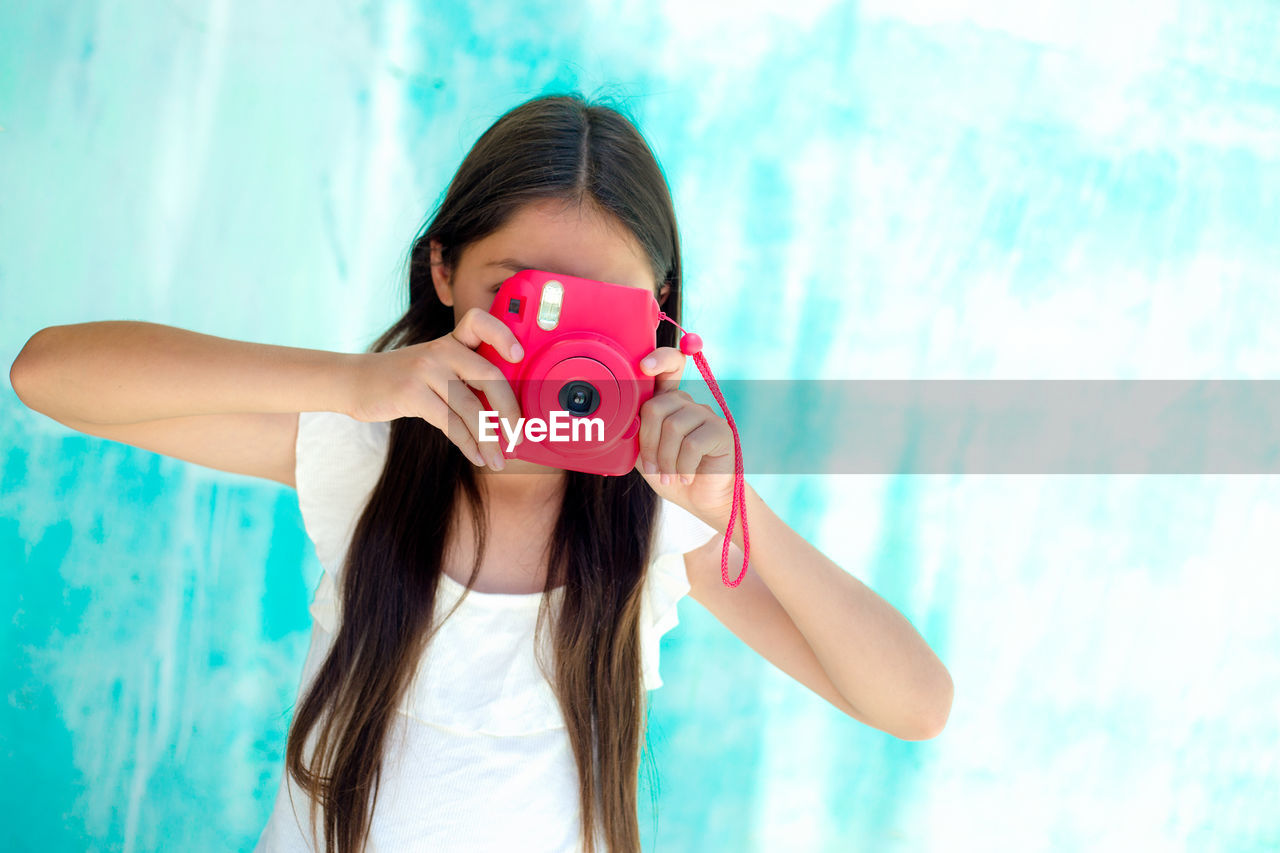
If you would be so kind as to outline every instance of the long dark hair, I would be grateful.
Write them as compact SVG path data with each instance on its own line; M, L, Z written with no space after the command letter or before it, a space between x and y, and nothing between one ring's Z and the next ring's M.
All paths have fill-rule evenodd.
M467 500L477 545L469 588L479 571L486 539L482 494L470 461L437 428L417 417L392 421L385 467L354 532L341 580L341 622L328 655L295 712L286 750L286 770L312 798L312 827L316 805L323 807L324 849L352 853L364 849L376 800L386 737L398 704L435 629L432 616L446 542L460 498ZM567 471L561 507L550 541L545 591L565 586L559 618L554 620L554 687L578 768L583 849L594 853L596 828L601 826L608 850L639 853L636 783L648 713L640 660L639 613L658 509L658 498L635 470L615 478ZM624 223L648 254L665 313L680 320L681 266L677 225L668 185L651 149L633 123L615 107L587 102L577 93L534 98L510 110L481 135L462 162L438 208L415 239L409 256L408 311L367 350L379 352L436 339L453 330L453 309L441 303L432 284L430 240L441 242L443 264L454 268L464 248L500 228L529 202L557 199L596 206ZM658 328L658 345L675 346L676 328L664 322ZM534 637L550 616L550 595L542 596ZM319 725L313 756L304 759L304 744Z

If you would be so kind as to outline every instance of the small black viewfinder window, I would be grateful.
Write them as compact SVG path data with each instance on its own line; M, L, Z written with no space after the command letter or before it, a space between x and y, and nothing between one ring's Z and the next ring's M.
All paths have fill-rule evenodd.
M508 312L518 315L520 311L521 299L519 298L511 298L509 301L509 305Z

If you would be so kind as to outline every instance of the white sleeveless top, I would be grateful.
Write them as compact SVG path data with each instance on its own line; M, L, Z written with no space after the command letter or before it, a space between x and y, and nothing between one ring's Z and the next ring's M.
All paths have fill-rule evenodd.
M434 616L441 627L428 646L388 737L368 853L427 851L522 851L526 853L571 853L579 850L580 813L577 771L560 708L534 657L534 626L542 594L501 594L470 591L457 612L444 619L464 587L442 572ZM297 694L299 702L326 656L340 620L340 572L360 515L380 477L389 441L390 422L365 423L334 412L301 412L298 419L296 486L303 521L324 571L309 609L313 617L311 641ZM658 533L644 589L640 629L645 690L660 688L659 643L662 635L678 624L677 604L690 590L682 554L708 541L717 532L674 503L661 501ZM282 768L280 785L274 808L254 853L298 853L315 850L307 825L310 800ZM548 625L542 637L544 662L552 664ZM557 612L563 589L552 592L552 613ZM314 837L324 845L318 808Z

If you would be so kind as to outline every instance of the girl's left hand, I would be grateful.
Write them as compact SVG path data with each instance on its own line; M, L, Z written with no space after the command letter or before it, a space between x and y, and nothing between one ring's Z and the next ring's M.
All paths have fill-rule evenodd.
M709 406L694 402L688 393L677 388L687 357L676 348L659 347L641 362L640 369L645 373L656 377L655 395L641 406L639 436L640 450L635 467L659 496L670 500L703 519L728 517L733 495L734 469L734 441L728 422ZM651 366L644 364L652 358Z

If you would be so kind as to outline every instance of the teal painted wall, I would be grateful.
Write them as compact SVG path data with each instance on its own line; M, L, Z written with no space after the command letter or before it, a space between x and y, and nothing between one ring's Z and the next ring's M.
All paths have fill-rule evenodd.
M1272 3L923 2L684 4L307 4L288 13L242 2L157 4L11 3L0 7L0 349L5 365L42 326L106 319L140 319L251 341L357 352L399 314L403 254L471 142L502 112L534 94L566 88L625 97L669 175L685 241L687 326L703 334L717 375L728 378L1270 378L1280 374L1280 349L1272 346L1280 254L1280 10ZM691 600L664 644L664 687L652 695L658 815L640 795L645 850L1276 850L1280 845L1280 501L1266 476L774 477L752 482L787 521L904 613L949 666L957 691L947 730L933 741L904 742L848 719L756 655ZM320 572L290 490L75 433L23 407L8 386L0 390L0 558L4 619L0 846L12 850L251 849L270 811L309 628L308 602Z

